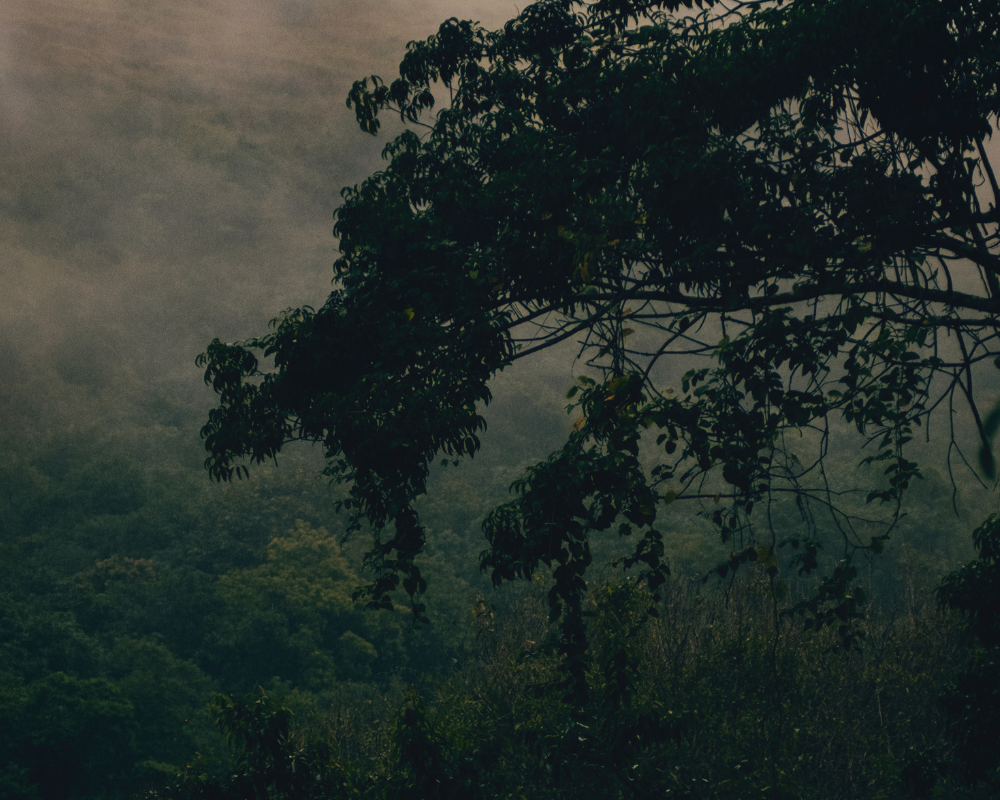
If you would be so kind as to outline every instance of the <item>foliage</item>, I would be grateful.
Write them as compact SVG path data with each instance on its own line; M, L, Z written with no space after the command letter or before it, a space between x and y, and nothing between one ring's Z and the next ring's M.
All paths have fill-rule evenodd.
M822 653L839 637L828 629L814 639L776 615L764 558L748 564L718 584L675 574L662 586L657 618L649 617L650 590L609 570L607 583L591 586L581 608L589 623L589 702L578 707L562 703L558 625L549 622L547 570L474 601L470 586L454 577L469 556L471 505L461 486L435 495L430 546L419 562L431 580L427 600L434 624L413 629L396 615L364 613L349 597L360 572L359 544L321 525L322 480L314 493L292 458L240 485L219 487L215 498L189 475L148 470L142 507L116 515L83 513L58 500L78 478L21 447L22 480L45 486L49 499L5 529L0 650L0 794L21 800L65 800L86 796L116 800L175 783L182 770L220 788L248 770L231 761L204 705L215 691L239 694L261 675L270 709L294 709L283 751L315 782L296 784L300 797L321 791L371 799L417 791L434 780L424 758L430 751L446 786L497 797L603 797L639 792L707 797L758 796L775 782L800 797L897 797L930 764L939 797L959 797L961 753L934 698L963 679L968 652L959 618L920 607L921 589L903 591L905 573L864 587L876 606L866 609L864 651L845 658ZM915 539L893 538L880 569L919 547L918 576L944 573L953 562L948 519L918 515L931 528ZM348 630L378 653L375 661L351 663L341 639ZM56 753L76 767L69 780L56 782L46 770ZM948 503L947 480L930 483L933 503ZM787 599L794 605L807 589L790 579ZM715 554L706 551L691 563L708 566ZM72 455L86 472L86 451Z
M705 511L734 553L720 572L768 561L780 595L785 574L819 569L817 532L776 531L767 512L791 493L808 520L818 509L841 534L843 560L796 610L817 626L836 625L846 647L857 646L850 624L864 604L851 559L860 550L879 551L896 521L902 492L922 474L907 445L935 409L966 403L979 436L983 469L992 473L990 440L1000 414L983 418L972 381L977 364L996 355L997 298L1000 294L998 185L984 145L998 110L999 20L996 4L936 0L703 2L688 13L677 0L539 0L497 32L452 19L427 41L410 43L397 81L359 80L348 97L363 130L376 134L383 111L397 112L411 127L385 147L386 168L344 193L334 227L340 243L336 288L322 308L288 310L265 336L232 345L214 341L200 360L220 401L203 430L212 477L227 482L297 439L322 443L330 476L351 484L345 506L374 527L369 603L387 608L400 579L419 618L426 582L415 560L426 540L413 503L426 489L430 463L476 453L492 376L514 361L575 339L586 368L569 394L580 417L564 448L514 483L515 499L488 517L483 565L497 584L553 567L550 613L562 622L562 645L575 692L585 692L586 638L582 604L596 534L633 541L624 565L638 568L655 598L669 571L658 520L675 501L717 501ZM846 422L871 448L862 463L878 470L877 482L835 484L825 469L825 455ZM850 501L854 494L889 511L882 518ZM439 89L448 92L448 107L431 114Z
M37 794L39 798L66 798L98 793L109 784L128 781L133 759L136 755L136 731L133 707L114 684L103 678L81 679L63 672L52 672L24 687L13 708L6 707L3 767L17 766L23 773L21 787L12 796Z
M696 798L881 798L961 796L962 784L951 775L956 763L935 693L962 670L961 626L928 603L906 623L873 612L863 623L868 634L864 651L823 658L823 650L837 634L810 635L786 622L776 628L767 580L742 578L728 592L701 593L699 582L670 580L663 588L658 619L645 614L650 596L634 582L601 584L588 599L596 660L590 702L577 708L561 702L556 630L547 620L544 592L537 590L505 610L479 605L477 651L430 693L407 695L387 714L379 743L358 749L355 741L372 731L334 727L306 736L294 729L273 699L257 693L242 700L226 699L217 704L238 758L225 777L209 778L196 767L160 798L254 797L252 785L267 786L275 797L315 798L332 795L387 800L398 798L474 797L559 799L652 796ZM633 667L634 690L622 696L616 671L605 669L620 651ZM285 788L292 763L302 780L297 789ZM921 768L933 779L921 785Z
M205 773L197 764L189 766L169 796L194 800L256 800L325 798L334 793L350 793L349 779L338 767L328 750L322 747L308 751L295 747L289 731L290 711L272 704L265 693L240 699L219 695L213 701L217 724L224 735L235 759L233 771L223 779L216 779Z
M317 691L340 680L369 680L375 667L402 669L405 664L398 627L386 618L364 613L350 597L359 579L342 554L336 539L323 528L314 529L300 519L293 530L275 539L267 546L267 561L252 569L233 570L220 578L219 594L224 606L220 628L208 635L215 660L212 673L229 677L226 684L242 692L278 677Z
M983 781L994 790L1000 783L1000 739L997 735L1000 718L1000 610L1000 516L992 514L972 535L980 557L943 579L937 593L941 604L962 613L966 619L969 632L982 645L971 657L966 670L944 694L943 700L966 774L972 783Z
M988 475L999 415L978 409L995 345L996 185L985 147L995 110L996 3L806 0L713 4L704 13L651 3L544 1L496 33L453 20L408 52L399 83L360 82L350 99L368 131L389 111L402 112L412 129L387 147L387 169L344 194L337 291L322 309L290 311L268 336L240 345L212 344L203 363L223 400L205 428L215 477L233 478L243 455L266 460L291 439L320 441L331 477L349 480L348 509L377 536L366 570L308 456L282 453L282 469L210 490L185 470L182 401L147 398L148 380L65 354L56 370L79 383L78 405L56 416L45 377L15 389L36 402L5 432L0 484L0 796L28 800L132 797L190 766L169 796L599 798L622 796L862 798L995 796L995 519L976 534L981 558L945 583L950 615L919 606L919 586L952 567L949 453L930 471L907 439L934 409L969 403L974 442ZM566 353L580 341L566 447L526 471L511 500L490 515L485 558L468 535L534 441L536 453L552 433L503 430L503 463L473 490L432 466L477 452L493 376L512 361ZM897 517L895 503L919 471L923 490L886 551L907 569L887 577L848 559L859 549L877 550ZM411 600L439 625L405 628L396 615L363 613L349 587L370 576L374 606ZM238 142L225 157L238 184L259 183L258 159ZM532 577L472 602L480 562L501 582ZM211 708L234 747L231 763L203 708L213 691L228 693ZM780 613L782 602L823 629L809 637ZM717 581L689 583L679 575L715 565ZM866 436L872 452L859 467L853 447ZM516 399L525 416L537 408L529 389ZM448 89L448 107L434 116L428 103ZM594 564L618 561L595 583Z
M350 598L360 564L318 521L336 522L324 482L290 460L279 473L259 474L253 483L214 489L197 481L197 472L139 465L104 442L87 441L57 450L13 441L0 495L9 500L0 543L0 712L5 722L0 738L0 795L14 799L125 798L173 778L198 752L204 774L215 776L223 764L223 747L204 708L214 691L241 692L259 683L300 713L300 724L321 726L330 708L346 708L354 723L373 724L400 700L400 680L424 681L455 663L471 628L457 610L468 605L447 564L427 563L436 585L454 591L450 622L431 631L409 631L396 617L366 612ZM88 472L100 473L110 487L121 477L123 487L144 486L131 504L81 503Z

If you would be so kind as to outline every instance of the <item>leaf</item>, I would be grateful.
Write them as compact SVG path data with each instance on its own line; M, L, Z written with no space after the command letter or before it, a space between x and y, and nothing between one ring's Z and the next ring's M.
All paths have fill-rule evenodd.
M640 520L668 479L715 500L707 511L723 541L737 539L731 520L767 524L759 496L790 491L804 527L772 532L783 541L809 528L808 480L798 492L793 475L822 475L831 439L820 434L837 411L872 443L889 489L846 470L831 499L833 520L850 513L857 493L888 503L885 531L899 520L893 506L920 471L901 452L932 413L951 415L939 372L955 376L1000 355L998 289L967 282L953 292L945 266L973 255L971 221L985 219L978 182L988 171L974 139L991 131L1000 22L992 4L889 1L867 5L856 30L842 27L844 2L738 4L609 2L535 2L496 32L453 20L402 54L401 77L389 86L374 78L354 84L348 99L363 130L375 132L382 110L428 128L403 131L386 146L384 167L344 192L336 213L335 289L317 311L281 315L269 335L241 345L212 344L200 363L219 400L203 430L212 478L230 480L300 439L323 443L329 476L347 487L352 530L367 522L379 533L369 557L376 580L372 604L388 606L393 577L410 575L426 539L417 513L431 459L475 452L495 377L518 359L570 375L579 357L602 376L600 387L580 381L583 408L562 448L525 471L511 499L488 516L485 564L498 584L552 568L562 623L561 657L567 681L585 684L589 668L584 603L591 528L611 529L627 511ZM983 472L994 474L996 422L987 414L979 460ZM803 576L823 570L814 545L803 539L794 565ZM970 356L936 352L939 339L978 342ZM428 115L436 85L452 92L447 110ZM970 404L993 403L991 384L978 380ZM647 565L658 557L655 544L622 558ZM649 352L623 346L641 323ZM657 382L670 380L684 390L669 396ZM726 503L710 490L728 483ZM609 385L625 372L636 384Z

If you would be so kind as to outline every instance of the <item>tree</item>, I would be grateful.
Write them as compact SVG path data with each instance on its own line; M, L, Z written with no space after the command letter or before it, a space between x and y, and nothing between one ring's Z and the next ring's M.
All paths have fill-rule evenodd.
M344 192L335 227L341 254L335 265L336 287L322 307L285 311L267 335L234 345L214 341L200 360L221 400L203 430L211 476L228 481L297 439L322 443L331 477L351 484L346 508L373 526L371 605L385 608L400 577L418 615L425 583L415 562L425 538L412 502L424 492L432 461L475 454L492 376L514 361L575 339L584 373L570 392L580 416L564 447L514 484L515 500L493 511L484 525L489 546L482 563L498 584L554 565L550 603L572 674L582 681L586 642L582 604L592 536L605 532L637 541L624 566L638 566L654 595L668 572L656 519L674 501L703 502L734 554L720 574L759 560L781 595L780 569L810 573L819 565L815 530L783 534L767 525L768 510L784 496L825 513L843 537L843 559L797 609L812 623L841 625L859 612L852 555L882 549L904 491L921 472L907 445L934 412L965 404L979 434L983 469L993 472L990 439L1000 419L983 413L978 364L995 356L1000 288L999 187L985 147L998 111L999 4L956 0L762 0L751 2L612 0L540 0L496 32L451 19L426 41L410 43L396 81L357 81L348 99L363 130L375 134L383 112L397 112L410 127L385 147L386 169ZM823 461L840 419L856 429L870 445L866 463L884 476L873 487L834 485ZM857 524L856 494L890 509L883 529ZM776 558L783 543L796 551L782 566ZM443 89L448 107L431 112Z
M267 561L253 568L232 571L219 578L220 596L224 606L217 629L207 640L205 659L228 687L246 690L277 677L314 689L331 686L337 680L370 680L373 669L391 663L404 666L399 627L389 619L368 614L352 600L351 593L360 581L341 552L338 541L325 530L298 520L294 529L272 540L267 548Z
M235 763L231 772L222 779L207 774L203 764L196 763L188 766L175 785L162 792L150 792L150 798L174 798L180 800L267 800L274 798L308 800L339 795L360 796L353 786L353 776L341 766L335 752L324 742L312 747L304 747L295 741L290 729L291 711L273 702L262 690L240 698L218 694L211 703L218 726L225 737Z
M1000 693L997 688L1000 675L1000 602L997 590L1000 583L1000 516L993 514L972 535L979 557L958 570L945 576L937 590L939 604L959 612L965 617L969 633L981 647L974 649L966 670L942 698L967 781L974 784L981 780L995 786L1000 768L1000 739L997 735L997 725L1000 720Z

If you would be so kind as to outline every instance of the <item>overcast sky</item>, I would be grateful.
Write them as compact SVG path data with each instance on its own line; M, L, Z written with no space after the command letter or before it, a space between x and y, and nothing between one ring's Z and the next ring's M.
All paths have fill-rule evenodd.
M73 427L98 414L127 418L169 412L162 400L208 402L194 359L214 336L230 341L266 331L266 322L287 306L322 303L329 290L336 245L330 230L341 187L359 182L377 167L386 135L374 138L360 132L344 101L353 81L373 73L394 78L407 41L430 35L452 15L497 27L517 11L509 0L168 0L4 0L0 5L0 232L4 246L0 267L0 411L11 425Z
M230 341L265 332L267 321L288 306L322 305L329 290L336 245L330 229L342 186L356 184L381 165L379 155L394 127L390 120L376 139L360 132L344 100L354 80L371 74L394 78L407 41L429 36L451 15L498 27L518 11L508 0L0 0L0 402L2 430L59 439L88 429L175 427L201 459L197 428L213 401L193 360L215 336ZM540 404L523 365L505 375L490 415L505 434L513 430L536 443L541 458L561 437L553 416L573 378L572 352L552 349L530 365L554 387L545 420L524 418Z

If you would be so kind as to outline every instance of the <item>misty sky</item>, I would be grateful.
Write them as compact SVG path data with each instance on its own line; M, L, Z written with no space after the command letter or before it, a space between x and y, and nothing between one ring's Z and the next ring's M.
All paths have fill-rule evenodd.
M345 102L352 81L371 74L394 78L407 41L431 35L447 17L471 18L495 27L517 12L513 2L459 0L169 0L5 0L0 5L0 234L4 243L0 297L0 409L10 425L73 429L101 417L170 424L170 406L211 403L193 360L215 336L229 341L264 332L268 320L286 307L325 301L337 248L330 230L341 187L361 181L376 168L391 125L376 139L360 132Z
M89 429L138 431L131 441L143 447L152 429L170 430L199 461L202 456L197 430L214 400L193 360L215 336L230 341L265 332L268 320L289 306L322 305L329 291L337 245L330 231L341 188L361 181L381 164L380 151L397 126L388 117L379 138L361 133L344 101L353 81L370 74L394 78L407 41L426 37L451 15L498 27L519 9L507 0L4 0L0 4L0 235L4 244L0 270L0 414L7 435L70 440ZM547 419L525 420L524 409L538 410L540 394L525 385L525 365L505 374L491 417L507 436L512 429L536 443L540 458L556 447L570 420L558 411L576 368L569 345L547 351L530 366L550 380ZM516 402L529 391L531 402Z

